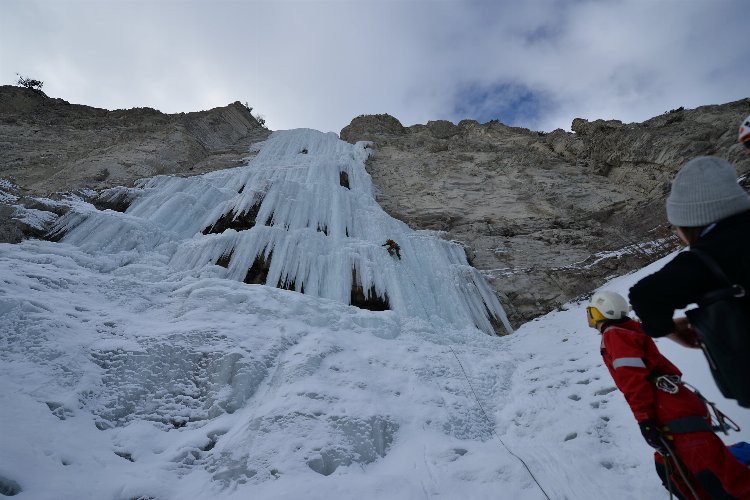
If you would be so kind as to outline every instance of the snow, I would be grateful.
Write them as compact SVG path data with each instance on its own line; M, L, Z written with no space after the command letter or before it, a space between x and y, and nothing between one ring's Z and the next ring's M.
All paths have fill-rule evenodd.
M11 203L18 200L18 196L12 193L17 192L17 187L13 183L6 179L0 178L0 203Z
M59 217L56 212L64 212L71 208L84 209L85 205L93 209L94 207L84 201L78 194L67 194L60 200L54 200L44 197L20 197L20 188L7 179L0 178L0 204L8 205L12 208L10 218L19 221L26 226L43 234L56 222ZM36 208L30 208L25 204L32 204L49 210L43 210ZM97 194L91 190L88 194ZM86 192L80 194L86 197Z
M500 338L483 333L478 315L502 310L486 297L481 278L465 264L461 248L428 232L415 232L384 214L373 201L368 177L361 167L367 148L347 145L329 134L295 131L273 135L247 166L188 179L160 177L145 181L128 212L99 211L83 202L59 222L72 229L61 243L30 241L0 247L0 491L17 491L18 499L298 499L546 498L563 499L639 499L666 496L653 470L652 457L621 394L616 389L600 359L598 334L586 326L584 304L575 303L522 326L515 334ZM745 428L727 440L748 439L749 413L718 397L700 354L660 340L659 345L693 383ZM213 265L228 250L246 265L270 244L280 269L269 271L269 284L282 275L306 286L303 294L270 286L245 284L236 269ZM261 191L275 225L204 235L200 231L233 207L248 207ZM365 285L388 294L392 310L370 311L347 305L351 267L337 268L338 261L357 266ZM663 264L665 259L638 272L614 280L605 287L622 293L638 279ZM401 244L402 261L389 256L380 245L387 236ZM351 191L338 185L341 168L348 170ZM316 230L320 222L328 225L328 236Z
M52 212L35 209L31 209L23 207L17 207L12 219L17 219L31 227L36 229L43 230L51 223L57 219L57 216Z

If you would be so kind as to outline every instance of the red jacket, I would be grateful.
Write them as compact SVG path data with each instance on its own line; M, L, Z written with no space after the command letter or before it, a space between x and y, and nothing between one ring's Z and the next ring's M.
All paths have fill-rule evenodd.
M602 334L601 353L604 361L617 386L624 395L638 423L647 419L653 419L659 424L665 424L671 420L688 416L701 416L709 419L708 409L699 397L682 385L676 394L670 394L656 388L650 377L661 375L681 375L680 370L659 352L653 340L643 332L639 323L633 320L612 324L605 327Z
M638 422L651 418L661 426L673 420L685 417L696 416L702 417L708 425L710 419L706 405L697 395L681 384L677 393L670 394L659 389L648 379L653 375L681 375L680 371L658 351L653 340L643 332L638 322L630 320L620 323L613 323L603 329L601 354L618 388L622 391ZM734 498L750 500L750 471L734 458L718 436L708 430L673 434L670 438L672 449L685 467L690 483L696 490L700 499L721 498ZM684 498L689 498L693 495L681 489ZM678 488L682 482L677 477Z

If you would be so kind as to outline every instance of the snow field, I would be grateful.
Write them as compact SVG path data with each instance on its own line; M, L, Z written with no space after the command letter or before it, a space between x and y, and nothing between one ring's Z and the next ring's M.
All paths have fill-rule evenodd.
M0 477L19 483L26 498L242 498L251 495L258 498L545 498L523 466L498 440L524 460L551 498L655 498L662 494L647 449L624 402L599 360L597 334L583 325L583 305L530 322L509 338L490 337L472 329L437 328L418 318L402 317L392 311L372 312L284 290L222 279L223 268L209 265L198 274L167 272L163 261L149 258L112 269L107 256L93 257L68 244L30 241L17 245L0 245L2 332L0 420L9 446L0 455Z
M395 490L386 481L375 489L396 498L414 497L412 491L440 491L447 486L436 486L442 464L472 460L470 442L484 447L492 428L467 397L458 366L444 342L430 342L436 331L424 320L399 318L394 312L372 312L269 287L247 285L211 276L209 268L199 277L159 272L156 264L128 264L103 274L100 265L71 245L32 241L1 248L3 329L2 342L2 423L12 445L0 457L0 476L19 482L27 498L129 498L143 495L158 498L208 498L256 489L276 498L295 498L317 481L325 492L326 484L337 483L336 489L352 491L393 452L413 457L412 436L422 443L416 477L392 470L396 464L385 465L384 475L401 477ZM499 340L472 330L446 333L446 338L479 346ZM485 387L494 388L511 367L506 366L485 381ZM457 480L468 482L477 472L461 471ZM488 482L496 475L478 474ZM506 364L494 360L493 369Z

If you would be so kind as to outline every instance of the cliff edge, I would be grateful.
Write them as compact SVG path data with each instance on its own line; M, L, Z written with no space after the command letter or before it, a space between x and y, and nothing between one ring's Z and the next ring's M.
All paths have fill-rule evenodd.
M270 132L261 126L246 107L239 102L206 111L174 114L165 114L150 108L137 108L113 111L68 103L61 99L50 98L40 91L14 86L0 86L0 178L8 179L18 186L24 194L42 196L85 188L97 190L119 185L130 186L136 179L162 174L195 174L234 166L247 156L250 144L264 140Z

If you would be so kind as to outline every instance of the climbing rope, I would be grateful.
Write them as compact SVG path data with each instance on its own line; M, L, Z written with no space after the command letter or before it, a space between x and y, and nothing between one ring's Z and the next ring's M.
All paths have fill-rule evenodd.
M667 451L667 455L663 455L667 464L668 464L670 458L671 458L685 485L688 489L695 500L699 500L700 498L698 494L691 484L686 473L681 464L678 458L674 453L670 445L665 438L661 437L662 444ZM669 471L670 467L667 465L667 482L671 483L671 475ZM672 498L672 492L670 487L670 498Z
M668 491L669 495L669 500L673 500L674 496L673 491L673 483L671 466L669 462L669 457L665 457L665 472L666 476L665 481Z
M494 434L509 454L510 454L521 462L531 477L548 500L550 500L550 498L525 461L508 447L499 436L495 430L493 423L484 409L478 396L458 356L453 348L449 344L449 348L453 354L457 361L480 409L490 427L492 434Z

